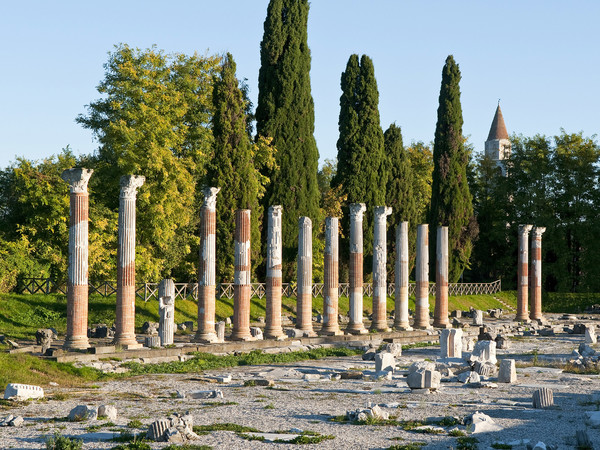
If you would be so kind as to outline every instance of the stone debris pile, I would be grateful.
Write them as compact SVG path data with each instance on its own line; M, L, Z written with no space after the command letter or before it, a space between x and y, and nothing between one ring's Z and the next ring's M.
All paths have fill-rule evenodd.
M176 413L165 419L160 419L152 423L149 428L147 434L147 438L152 441L173 443L177 444L181 443L185 443L189 441L198 439L199 437L193 430L193 417L189 411L184 414L180 414Z
M363 409L350 410L346 412L346 418L351 422L365 422L371 420L389 420L389 414L381 409L378 405L374 405Z
M0 427L5 427L9 426L13 427L17 427L23 424L24 420L22 416L14 416L11 414L0 421Z

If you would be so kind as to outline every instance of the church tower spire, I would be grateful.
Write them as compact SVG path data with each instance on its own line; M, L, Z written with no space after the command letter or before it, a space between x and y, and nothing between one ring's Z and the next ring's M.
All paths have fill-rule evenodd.
M506 169L502 161L510 156L511 149L511 145L499 102L498 104L485 145L485 155L496 163L497 167L499 167L504 175L506 175Z

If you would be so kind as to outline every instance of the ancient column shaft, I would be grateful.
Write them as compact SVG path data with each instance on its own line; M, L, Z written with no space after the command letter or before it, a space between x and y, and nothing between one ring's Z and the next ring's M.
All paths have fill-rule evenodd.
M518 265L517 288L517 311L515 319L517 321L529 321L528 308L528 235L532 228L532 225L519 225L519 250Z
M267 248L266 275L266 322L264 332L265 338L278 339L282 339L285 335L282 330L281 321L282 299L282 207L279 205L269 207L268 213Z
M537 320L542 319L542 248L542 235L546 229L545 227L535 227L533 230L533 234L531 244L532 275L531 278L531 305L530 318L533 320Z
M437 231L436 254L436 290L434 316L433 326L441 328L449 328L450 324L448 318L448 266L449 262L448 247L448 227L438 227Z
M216 197L221 188L211 187L203 188L204 202L201 209L200 228L199 273L198 286L198 328L195 338L196 341L205 342L217 342L217 337L215 327L215 308L216 298L215 294L216 288L215 270L216 260Z
M173 279L163 279L159 284L158 294L159 300L159 331L160 346L171 345L174 341L175 323L174 319L175 303L175 285Z
M297 313L296 328L309 333L313 333L312 318L312 223L310 218L306 217L300 217L298 224L299 228L298 245L297 276L297 287L298 291L297 298Z
M355 334L361 334L367 332L363 324L363 215L366 210L365 203L355 203L350 205L350 249L349 272L349 282L350 286L349 299L349 324L345 331Z
M324 301L323 324L319 334L328 335L336 335L341 334L338 322L339 273L339 222L337 217L327 217L325 221L325 240L324 263L324 289L323 293Z
M418 226L417 231L416 275L415 308L415 314L414 327L423 329L430 328L429 317L429 263L428 224L423 224Z
M88 181L94 171L90 169L66 169L61 176L70 186L70 215L69 238L69 258L67 296L67 332L64 345L66 348L83 349L89 347L89 343L87 335L88 309L88 223L89 211L89 198L87 188Z
M372 323L370 329L378 331L388 331L387 318L387 271L386 267L387 259L387 229L386 222L387 218L392 212L392 207L379 206L374 209L374 231L373 254L373 310Z
M135 331L135 255L136 233L136 200L137 188L143 185L146 177L133 175L122 176L120 182L121 187L119 208L118 227L117 272L117 290L115 344L126 346L137 346Z
M235 226L234 285L234 313L233 328L231 338L234 340L248 340L252 339L250 331L250 309L251 287L251 264L250 260L251 252L251 210L236 210L235 217Z
M412 330L409 324L409 309L408 305L409 297L409 266L408 223L406 221L400 223L396 228L396 252L395 275L395 314L394 327L401 330Z

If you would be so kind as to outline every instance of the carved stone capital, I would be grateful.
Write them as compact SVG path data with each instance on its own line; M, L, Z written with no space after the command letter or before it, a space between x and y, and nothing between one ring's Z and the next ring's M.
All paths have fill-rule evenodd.
M380 223L385 223L387 216L391 215L392 213L392 209L391 207L383 206L379 206L375 208L374 212L375 222Z
M301 217L300 217L298 222L299 226L299 228L303 229L305 228L312 227L312 222L310 218L305 216Z
M61 177L64 181L68 182L70 186L70 193L87 193L87 188L88 182L90 178L93 173L93 169L77 168L70 168L72 169L67 169L62 172Z
M352 221L362 221L364 212L366 211L366 205L363 203L354 203L349 205L351 220Z
M138 175L126 175L121 177L120 182L121 189L120 196L121 198L136 199L137 189L143 185L145 181L145 177Z
M526 235L532 230L533 226L534 225L519 225L519 234L524 234Z
M282 214L282 206L280 205L271 205L268 210L268 214L274 218L281 218Z
M535 237L537 238L541 238L541 236L546 230L546 228L544 227L533 227L533 232Z
M202 190L204 196L204 200L203 207L207 207L211 211L216 211L216 195L220 192L221 188L213 187L204 187Z

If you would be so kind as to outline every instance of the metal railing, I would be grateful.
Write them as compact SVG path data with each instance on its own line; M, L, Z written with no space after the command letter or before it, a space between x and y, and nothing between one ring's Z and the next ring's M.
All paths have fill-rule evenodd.
M43 294L58 293L66 294L67 286L65 282L57 282L48 278L25 278L20 281L16 291L21 294L34 294L39 293ZM494 294L501 291L501 279L490 283L449 283L449 295L465 295ZM89 284L89 294L95 293L105 297L116 294L117 288L117 281L100 281ZM180 299L191 298L197 301L198 295L198 283L175 283L175 297ZM136 296L145 301L152 299L158 299L158 283L136 283ZM219 283L216 288L216 298L232 299L234 294L234 283ZM252 297L263 298L266 294L265 283L251 283L251 289ZM282 283L283 297L297 297L297 283ZM324 283L314 283L312 289L313 297L323 296ZM339 283L339 297L349 297L349 283ZM371 297L373 292L372 283L364 283L363 288L364 296ZM387 283L387 295L394 298L395 290L395 283ZM413 281L409 285L409 295L414 295L416 286ZM436 285L429 283L429 295L435 295Z

